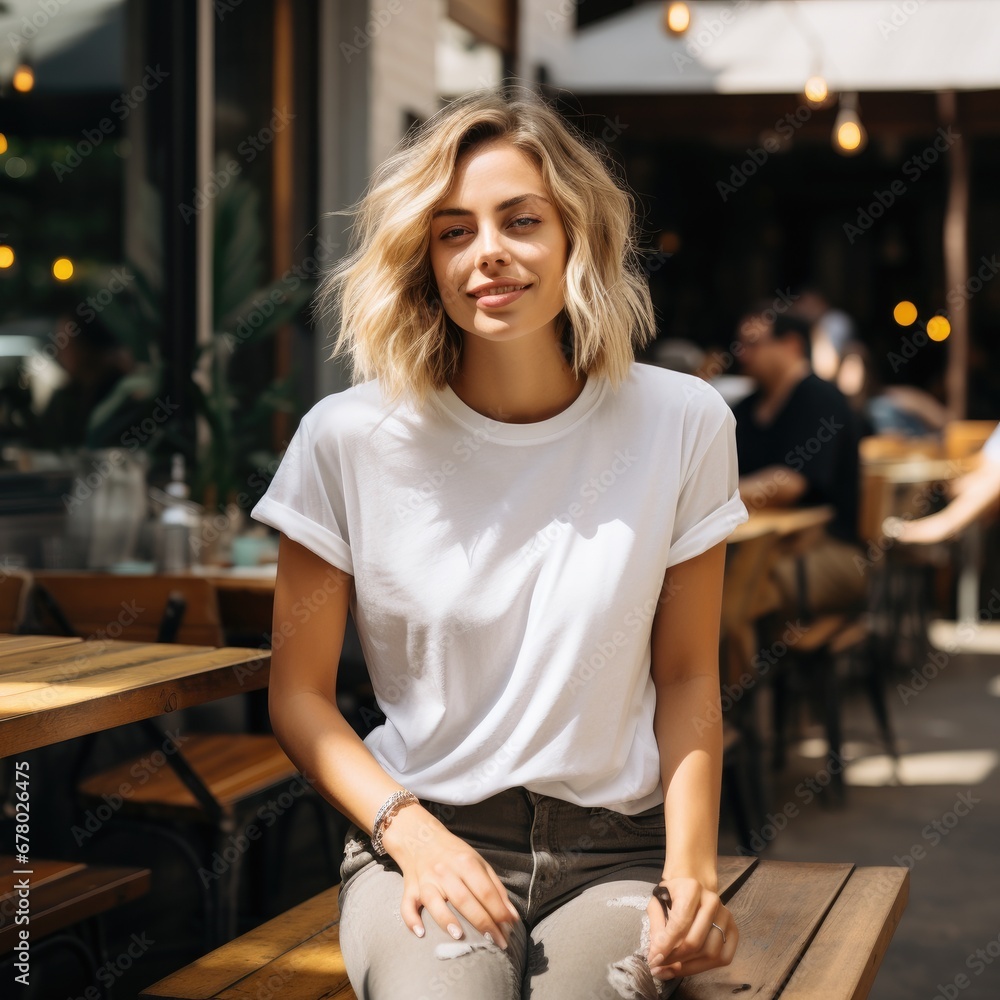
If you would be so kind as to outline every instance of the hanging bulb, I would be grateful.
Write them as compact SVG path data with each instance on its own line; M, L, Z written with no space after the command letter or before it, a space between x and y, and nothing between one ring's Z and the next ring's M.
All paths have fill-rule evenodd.
M829 89L826 81L823 76L817 74L810 77L806 82L804 86L804 95L806 100L811 104L815 106L820 106L826 101L829 94Z
M669 33L679 36L683 34L688 30L691 20L690 8L686 2L672 2L667 5L664 17L664 24Z
M857 110L858 98L856 93L841 95L840 106L835 122L832 138L834 148L843 155L853 155L863 150L867 142L867 134L862 124Z
M33 70L29 64L25 63L21 63L15 70L12 79L12 85L15 90L22 93L30 92L34 88L35 79Z

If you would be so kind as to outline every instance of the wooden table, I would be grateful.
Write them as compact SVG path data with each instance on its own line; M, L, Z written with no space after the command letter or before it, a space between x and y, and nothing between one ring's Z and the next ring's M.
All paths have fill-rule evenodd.
M270 653L259 649L70 639L50 636L0 636L0 758L72 738L155 717L164 713L268 686Z
M683 980L674 1000L730 1000L735 995L761 1000L861 1000L867 996L908 899L909 875L907 868L856 868L852 863L825 864L761 861L752 857L719 858L720 890L741 930L740 943L732 965ZM330 888L142 991L141 997L162 1000L208 1000L258 995L279 985L284 1000L354 1000L340 949L337 887Z

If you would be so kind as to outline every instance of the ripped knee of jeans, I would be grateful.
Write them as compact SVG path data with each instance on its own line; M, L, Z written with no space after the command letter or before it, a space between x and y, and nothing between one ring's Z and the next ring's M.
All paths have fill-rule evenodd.
M638 950L609 965L607 979L617 995L625 1000L659 1000L671 994L677 985L677 981L662 981L653 976L645 957L650 944L650 926L646 910L648 902L648 896L623 896L608 900L607 906L633 908L642 912Z

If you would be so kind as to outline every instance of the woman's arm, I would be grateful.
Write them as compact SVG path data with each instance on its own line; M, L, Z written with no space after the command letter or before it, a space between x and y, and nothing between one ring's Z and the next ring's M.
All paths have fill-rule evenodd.
M385 772L336 707L336 672L342 647L353 581L351 576L334 567L298 543L281 536L274 605L273 634L284 640L272 650L268 705L275 735L286 753L328 801L362 829L371 831L378 808L401 786ZM500 925L518 919L498 878L484 860L419 804L410 804L398 812L386 830L383 843L404 874L403 919L418 936L423 936L421 906L456 939L463 934L446 901L483 933L489 933L505 947Z
M1000 494L1000 463L984 459L980 466L957 481L955 485L957 496L943 510L925 517L909 520L893 517L887 518L882 530L887 536L907 544L932 544L952 539L995 505Z
M722 746L718 653L725 543L720 543L706 552L668 569L652 629L652 674L657 696L654 727L660 755L661 778L665 796L666 857L662 881L669 888L674 904L666 921L658 900L650 903L651 936L650 965L662 979L692 974L730 963L740 936L732 917L718 898L717 853Z

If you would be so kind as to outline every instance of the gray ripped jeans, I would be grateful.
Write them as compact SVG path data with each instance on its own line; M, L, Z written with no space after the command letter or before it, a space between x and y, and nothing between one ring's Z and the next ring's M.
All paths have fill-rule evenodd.
M429 917L425 916L426 937L419 939L405 926L400 915L403 876L389 857L375 858L366 835L353 826L348 833L342 870L340 941L351 983L360 1000L521 1000L659 1000L672 994L678 982L653 980L645 960L650 935L646 907L664 864L665 838L662 805L632 817L599 808L585 808L515 787L469 807L423 802L450 830L474 847L496 871L523 920L513 927L506 952L487 940L461 917L465 938L457 943Z

